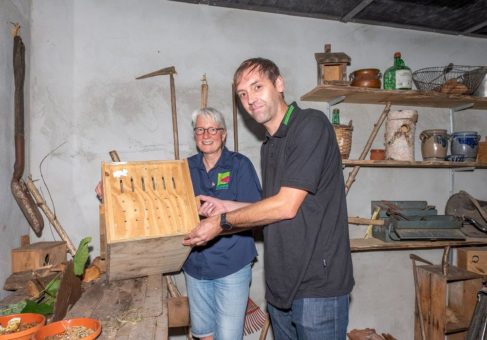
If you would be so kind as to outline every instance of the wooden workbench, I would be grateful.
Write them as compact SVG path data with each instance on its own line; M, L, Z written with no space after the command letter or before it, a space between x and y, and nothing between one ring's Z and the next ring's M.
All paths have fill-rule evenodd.
M122 280L107 283L103 276L89 286L78 301L67 314L65 319L77 317L86 317L98 319L102 322L102 333L97 340L118 339L116 340L130 339L139 340L144 339L164 340L168 339L167 283L162 275L154 275L146 277Z

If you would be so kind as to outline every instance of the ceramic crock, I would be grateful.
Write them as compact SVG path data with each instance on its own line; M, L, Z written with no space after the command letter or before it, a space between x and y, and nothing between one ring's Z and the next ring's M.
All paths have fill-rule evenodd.
M422 131L419 137L421 141L421 151L423 160L428 161L443 161L447 155L448 147L448 141L449 137L447 131L443 129L431 129Z
M374 88L380 88L381 84L380 77L381 79L381 74L379 69L369 68L371 69L360 69L355 71L351 73L349 77L351 82L351 86L363 87Z
M459 132L454 132L451 136L451 151L452 155L464 155L466 161L475 161L477 155L478 149L478 145L480 137L477 132L473 131L463 131Z

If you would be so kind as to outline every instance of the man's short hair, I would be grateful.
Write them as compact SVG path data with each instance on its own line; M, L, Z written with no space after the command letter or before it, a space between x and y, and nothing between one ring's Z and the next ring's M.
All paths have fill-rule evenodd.
M235 72L234 76L233 81L236 86L241 77L243 72L247 70L254 71L252 70L257 70L260 72L265 74L272 82L274 84L280 75L280 71L277 65L272 61L268 59L257 57L259 58L253 58L245 60L241 64Z

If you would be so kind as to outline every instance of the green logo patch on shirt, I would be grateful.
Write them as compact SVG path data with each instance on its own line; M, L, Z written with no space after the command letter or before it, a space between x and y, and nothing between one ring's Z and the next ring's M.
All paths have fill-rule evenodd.
M217 179L216 190L227 189L228 189L230 181L230 171L226 171L228 172L218 173L217 175Z

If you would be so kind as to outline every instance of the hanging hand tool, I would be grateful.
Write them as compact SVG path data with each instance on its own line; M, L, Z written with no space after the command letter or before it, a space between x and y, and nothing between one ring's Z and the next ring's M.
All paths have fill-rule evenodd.
M25 75L25 47L19 34L20 25L15 23L12 33L14 39L13 50L13 60L15 87L14 99L15 97L15 158L14 171L11 183L11 191L25 217L37 236L41 237L44 224L43 219L25 183L22 179L24 170L25 160L24 120L24 96L23 91Z
M176 103L175 84L173 75L177 73L174 66L169 67L165 68L143 75L136 78L137 80L142 79L163 75L169 75L170 77L171 106L172 112L173 135L174 149L174 155L176 160L179 160L179 150L178 131L177 120Z
M204 108L208 107L208 85L206 77L206 74L204 74L201 80L201 97L200 108Z

